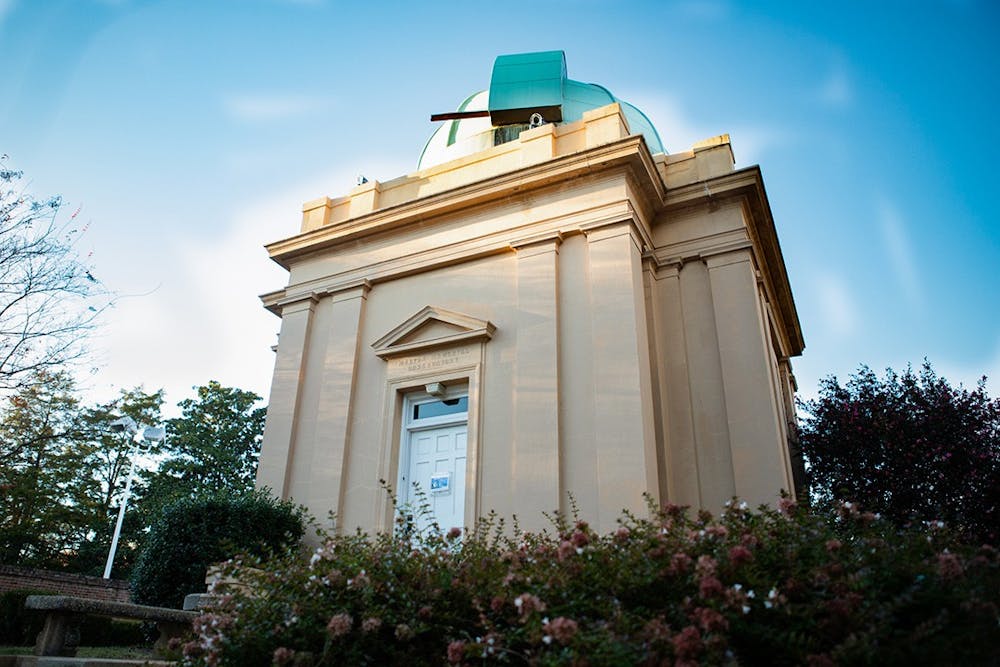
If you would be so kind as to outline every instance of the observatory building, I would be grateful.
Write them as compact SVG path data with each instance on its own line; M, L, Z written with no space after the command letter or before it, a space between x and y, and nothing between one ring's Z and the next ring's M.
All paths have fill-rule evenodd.
M526 530L546 525L542 512L568 508L571 498L596 529L611 530L623 509L645 512L645 497L717 511L734 495L752 504L774 502L782 490L794 493L799 467L792 445L794 381L789 359L802 353L804 342L759 167L736 169L728 135L707 139L680 153L666 155L656 130L643 113L601 86L568 79L564 53L559 51L501 56L494 63L489 89L467 97L455 112L442 114L414 172L385 182L364 182L343 196L318 198L303 205L301 233L266 246L271 258L290 272L287 287L262 296L265 306L282 319L257 484L304 505L320 520L334 512L337 530L391 530L395 509L380 480L395 490L401 504L426 501L440 527L468 526L490 510L517 518Z

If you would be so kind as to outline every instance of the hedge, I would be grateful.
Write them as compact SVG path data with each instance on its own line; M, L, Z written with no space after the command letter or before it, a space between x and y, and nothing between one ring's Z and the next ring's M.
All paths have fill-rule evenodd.
M245 553L261 556L297 545L304 532L303 511L289 503L275 500L262 491L238 496L217 496L179 501L167 506L152 527L130 577L132 597L136 603L179 608L188 593L204 592L207 567L239 553Z
M751 509L736 501L718 518L672 506L652 510L648 519L625 514L617 531L600 536L583 521L555 517L551 530L540 534L523 533L490 515L471 534L397 531L398 535L330 535L308 560L295 553L272 559L236 558L226 570L249 585L249 592L227 594L195 622L196 637L183 646L185 665L373 665L388 664L673 665L995 664L1000 638L997 593L1000 588L1000 558L992 545L966 546L938 521L918 528L899 528L849 503L816 511L783 500L779 509Z

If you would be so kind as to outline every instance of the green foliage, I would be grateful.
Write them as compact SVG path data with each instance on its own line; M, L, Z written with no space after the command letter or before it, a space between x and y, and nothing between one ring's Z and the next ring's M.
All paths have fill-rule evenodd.
M0 562L100 575L109 549L111 534L135 448L127 436L111 433L106 426L114 417L125 414L149 421L157 420L163 393L146 394L139 390L123 391L119 398L102 406L84 407L77 401L75 384L69 374L40 372L33 380L7 398L0 412L0 501ZM127 564L145 526L134 511L124 527L115 567Z
M142 388L124 390L111 402L92 406L80 405L72 378L67 373L41 373L4 401L0 409L0 544L0 562L97 575L102 574L132 460L138 464L112 572L119 577L129 573L149 529L165 506L176 500L221 494L238 495L252 491L262 436L265 411L255 394L213 383L197 388L197 398L181 401L182 416L168 421L168 440L149 448L137 445L128 434L111 432L109 423L125 415L139 424L159 424L163 398L162 390L147 394Z
M28 564L45 567L59 567L66 553L83 536L87 510L78 503L81 491L78 476L85 457L72 443L80 427L77 401L73 394L73 382L67 374L38 373L34 380L6 399L0 422L0 517L0 558L2 562Z
M551 533L531 534L508 529L494 515L481 520L472 534L413 533L401 525L396 536L355 534L326 537L308 561L295 552L274 559L236 558L227 571L248 588L229 591L195 622L196 638L183 647L188 666L445 664L620 665L703 664L831 665L836 664L989 664L1000 644L996 591L1000 589L1000 557L994 548L965 546L944 529L904 529L848 504L824 511L799 507L783 499L780 511L732 504L719 519L669 506L644 519L626 515L617 531L601 537L584 522L555 518Z
M252 392L223 386L215 380L196 388L197 398L184 400L179 403L183 416L167 421L168 437L158 451L164 458L155 474L151 475L142 497L142 506L154 518L165 505L179 499L226 493L241 494L253 489L263 432L266 408L257 406L261 398Z
M276 550L284 550L298 543L304 532L302 511L289 503L273 500L264 492L252 492L237 496L220 495L196 499L184 499L167 506L150 530L131 576L132 596L137 603L179 608L186 594L204 591L204 582L208 566L243 552L260 556Z
M0 645L24 646L34 644L36 636L41 630L44 624L44 615L37 611L24 609L25 598L30 595L50 594L50 591L30 589L20 589L5 592L0 595Z
M821 382L819 399L802 403L805 414L800 431L800 446L808 462L811 492L823 500L854 500L898 523L944 520L962 530L969 539L995 542L1000 536L1000 400L988 397L982 380L974 390L952 387L925 362L918 374L909 368L900 376L889 369L881 380L865 366L842 387L835 377L827 378Z

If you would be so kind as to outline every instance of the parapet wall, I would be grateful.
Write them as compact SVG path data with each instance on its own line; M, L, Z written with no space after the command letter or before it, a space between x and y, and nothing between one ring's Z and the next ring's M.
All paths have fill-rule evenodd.
M14 566L0 565L0 593L16 590L48 591L52 593L93 599L129 603L130 599L129 585L127 581L119 580L107 580L102 578L77 574L65 573Z

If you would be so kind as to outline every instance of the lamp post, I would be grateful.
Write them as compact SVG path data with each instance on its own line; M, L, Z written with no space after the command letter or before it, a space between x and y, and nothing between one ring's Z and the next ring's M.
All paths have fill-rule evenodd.
M130 496L134 473L135 465L139 447L139 442L143 441L147 443L162 442L165 438L166 433L164 427L147 427L143 429L141 441L136 441L135 437L138 432L138 426L132 418L125 416L114 421L109 424L110 431L124 434L135 443L132 453L129 471L120 507L104 572L103 578L109 579L119 539L128 500Z

